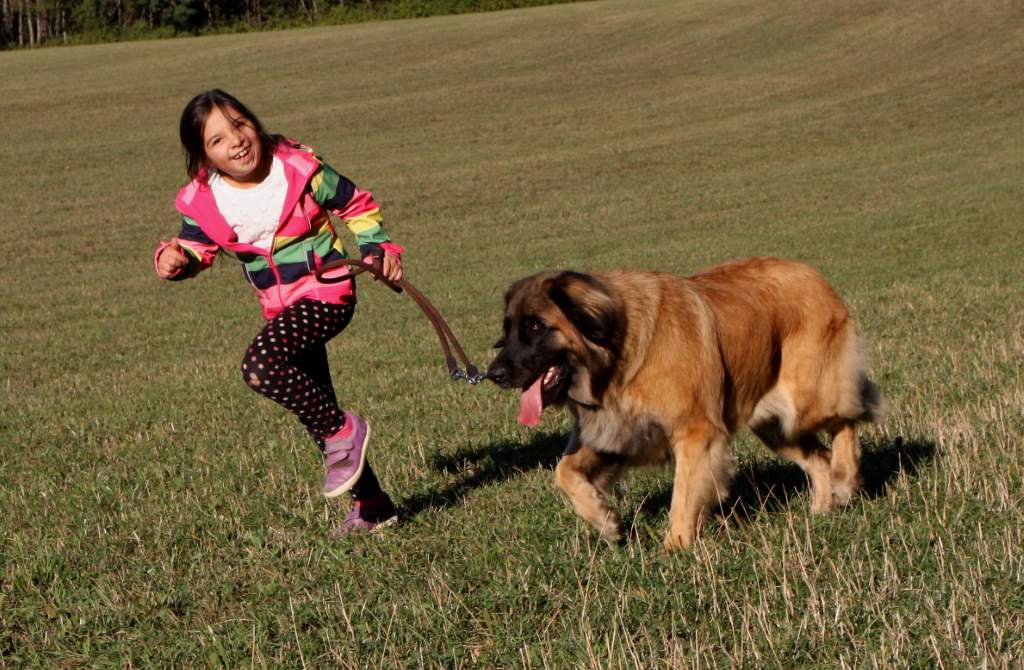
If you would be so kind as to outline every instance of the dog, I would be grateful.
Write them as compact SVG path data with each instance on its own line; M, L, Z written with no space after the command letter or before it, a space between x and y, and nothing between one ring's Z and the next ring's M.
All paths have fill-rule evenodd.
M691 547L710 510L724 501L735 467L728 445L731 436L746 425L774 452L799 464L810 481L811 513L827 513L836 505L847 505L860 485L859 423L881 421L887 401L867 376L856 326L843 300L816 270L799 262L761 257L725 262L685 278L665 273L615 271L587 274L571 271L544 272L516 281L506 293L503 332L486 376L501 387L522 389L519 421L536 426L544 407L567 405L576 420L568 445L555 470L555 481L580 515L612 543L623 539L620 519L609 503L610 489L626 468L672 463L674 480L665 546L670 549ZM818 432L831 435L831 450L819 440Z

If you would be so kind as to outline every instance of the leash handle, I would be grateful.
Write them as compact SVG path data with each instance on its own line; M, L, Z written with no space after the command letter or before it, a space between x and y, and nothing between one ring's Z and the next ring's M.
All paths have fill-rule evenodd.
M406 293L416 302L435 330L441 345L449 375L454 380L462 379L475 386L484 380L484 376L475 365L471 363L448 324L426 296L404 278L396 282L389 279L384 275L379 258L371 264L357 259L339 259L316 269L317 280L323 283L336 283L354 278L364 272L368 272L397 293ZM353 268L348 273L327 277L325 273L342 267ZM452 354L452 347L466 369L460 369Z
M367 271L368 272L398 294L403 292L401 281L397 283L391 280L383 273L379 259L375 258L373 264L359 260L346 258L331 262L316 269L315 274L319 282L330 284L349 280ZM325 273L342 267L348 267L353 268L344 274L326 277Z

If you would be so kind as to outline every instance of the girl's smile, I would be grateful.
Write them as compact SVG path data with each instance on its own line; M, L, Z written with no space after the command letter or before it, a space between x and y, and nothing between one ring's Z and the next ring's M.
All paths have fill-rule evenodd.
M224 109L214 106L210 111L203 129L203 141L208 165L218 170L228 183L243 188L254 186L265 179L271 163L263 160L261 140L257 131L249 120L230 107Z

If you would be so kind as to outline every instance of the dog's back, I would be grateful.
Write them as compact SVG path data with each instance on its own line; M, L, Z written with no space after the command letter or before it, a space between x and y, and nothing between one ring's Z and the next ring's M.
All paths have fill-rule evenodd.
M878 420L885 402L866 376L859 339L854 322L844 302L826 280L814 269L802 263L771 258L753 258L716 265L687 279L703 298L715 317L718 340L727 371L730 397L726 401L730 431L749 421L753 426L776 420L784 436L791 439L803 433L830 429L836 421Z

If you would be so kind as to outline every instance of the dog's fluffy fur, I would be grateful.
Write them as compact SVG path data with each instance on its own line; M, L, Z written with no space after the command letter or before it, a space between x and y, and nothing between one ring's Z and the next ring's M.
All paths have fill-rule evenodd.
M823 513L848 502L859 486L860 451L856 425L880 419L885 401L866 375L856 328L844 302L822 276L806 265L766 257L722 263L685 279L670 274L615 271L602 273L546 272L519 280L508 291L503 338L487 375L502 386L526 389L542 378L544 405L567 403L577 420L568 448L556 467L555 480L580 515L611 541L621 538L620 518L607 502L611 487L626 467L672 463L675 474L666 547L691 546L709 510L725 497L734 470L728 439L746 425L775 452L798 463L810 479L812 512ZM819 441L818 432L831 434L831 451Z

